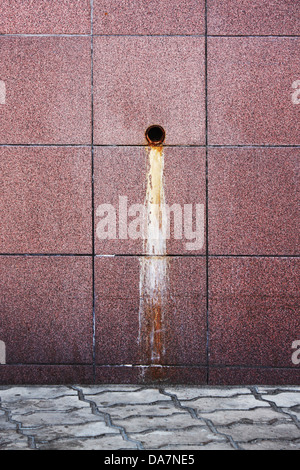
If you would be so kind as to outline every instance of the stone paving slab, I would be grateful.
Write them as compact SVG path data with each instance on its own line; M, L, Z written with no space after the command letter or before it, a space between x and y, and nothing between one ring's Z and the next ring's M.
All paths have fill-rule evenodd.
M218 442L214 441L214 442L207 443L202 445L195 445L181 444L180 446L180 450L191 451L195 451L214 450L212 451L219 450L233 450L231 445L223 441ZM178 451L178 446L172 445L167 445L163 448L169 451Z
M91 422L72 424L65 424L44 425L35 430L35 440L40 443L51 442L54 440L63 439L77 438L81 439L90 438L100 438L108 435L120 436L118 429L109 428L105 423L98 420L94 422L90 421ZM33 435L33 430L31 429L24 429L24 435Z
M214 442L216 444L227 442L223 438L218 437L204 427L198 426L194 426L187 429L174 431L160 430L155 430L144 433L136 433L134 437L140 441L145 449L150 449L163 450L170 442L180 450L182 445L187 446L192 450L194 446L199 446Z
M219 387L185 387L180 385L175 387L164 389L169 393L175 393L180 400L188 400L203 397L228 397L247 394L251 394L249 388L243 387L229 387L225 388Z
M30 445L29 447L28 439L26 436L18 434L15 430L7 429L9 430L0 430L0 450L30 450Z
M244 443L243 446L244 450L295 450L299 450L300 442L299 440L295 441L286 441L280 440L280 444L278 441L266 440L261 440L263 441Z
M274 411L271 407L265 408L257 408L248 410L242 409L219 410L213 411L208 413L204 411L198 411L198 417L202 417L206 419L210 420L217 426L229 426L235 424L242 423L247 423L254 426L258 423L268 424L272 424L272 422L279 421L282 419L285 419L280 412Z
M0 450L130 450L134 451L151 450L163 451L232 450L300 450L300 387L266 387L258 386L240 387L170 386L144 387L136 385L108 385L97 386L0 386Z
M61 439L37 444L37 449L42 450L104 450L137 450L137 446L130 442L125 441L120 435L116 436L98 438L94 439Z

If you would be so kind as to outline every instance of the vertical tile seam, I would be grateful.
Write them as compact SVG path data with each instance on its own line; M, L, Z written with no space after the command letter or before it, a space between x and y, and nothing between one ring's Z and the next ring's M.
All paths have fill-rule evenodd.
M93 63L94 48L93 33L93 10L94 4L93 0L90 0L90 8L91 28L90 32L91 42L91 194L92 202L91 200L92 208L92 274L92 339L92 354L93 376L93 381L95 384L96 372L96 368L95 361L96 363L95 350L96 323L95 314L95 246L94 223L95 218L94 201L94 93L93 86L94 88Z
M205 231L206 235L206 346L207 384L209 384L209 256L208 233L208 223L209 219L208 214L208 32L207 9L208 9L207 0L205 0L205 151L206 155L205 164L205 174L206 206L206 216L205 221L206 227Z

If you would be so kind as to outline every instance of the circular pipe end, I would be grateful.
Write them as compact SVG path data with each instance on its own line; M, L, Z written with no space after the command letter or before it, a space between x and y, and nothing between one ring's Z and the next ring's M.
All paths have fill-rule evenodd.
M162 126L158 125L152 125L147 128L147 129L145 133L146 138L149 144L157 146L163 144L163 143L165 139L165 131Z

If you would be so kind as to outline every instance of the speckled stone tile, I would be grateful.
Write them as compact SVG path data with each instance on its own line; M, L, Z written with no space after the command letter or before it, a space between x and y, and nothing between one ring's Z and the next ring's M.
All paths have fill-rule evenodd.
M93 14L94 22L94 34L131 34L135 35L139 34L144 35L175 34L183 35L196 34L204 34L205 28L205 4L204 0L185 0L183 3L176 0L155 0L150 2L146 0L94 0L94 10Z
M151 337L151 326L147 323L142 300L144 295L140 285L141 265L142 261L135 257L98 257L95 261L96 313L96 361L97 365L153 364L153 354L156 344L152 345L153 351L147 341L147 337ZM205 259L193 257L167 257L166 292L161 302L161 314L163 318L163 328L160 339L160 365L206 365L206 332ZM148 327L150 332L145 331Z
M236 148L234 149L209 149L208 165L209 169L208 177L209 185L209 244L210 254L294 255L299 254L300 241L299 234L299 229L297 181L299 177L299 148L272 148L262 149Z
M5 85L5 99L1 101L0 126L0 144L91 144L91 50L90 39L86 37L27 37L1 36L0 41L1 54L0 59L1 80Z
M208 43L208 136L209 144L228 145L300 145L299 123L300 119L299 91L298 81L299 77L300 60L298 52L300 44L300 38L284 38L225 37L221 38L209 38Z
M295 258L224 258L212 258L209 263L209 288L210 292L209 303L209 319L210 331L209 335L210 365L283 367L294 368L296 375L300 367L292 363L292 344L297 338L300 326L299 313L299 291L298 287L299 267L299 260Z
M0 339L6 344L6 364L87 364L92 362L92 260L87 257L74 257L0 256L1 274L1 308Z
M1 1L0 36L0 168L3 189L0 237L0 384L134 383L139 384L300 384L300 368L293 360L299 326L298 249L297 176L300 139L299 8L294 0L212 1L138 0L29 0ZM145 257L141 239L97 239L98 207L103 203L118 206L120 196L128 197L128 204L145 204L147 161L145 130L150 124L161 124L166 131L164 177L165 196L167 204L208 204L208 232L209 264L207 269L206 239L200 249L188 250L186 238L174 240L174 226L164 257ZM141 442L128 441L110 431L111 440L96 426L91 440L83 428L66 429L49 427L39 441L29 437L27 444L39 448L112 448L161 447L163 438L167 447L192 446L209 449L210 445L231 446L228 437L204 432L202 440L190 441L190 430L180 430L172 443L170 431L137 429L131 421L131 434L141 431ZM255 446L251 425L239 422L233 429L236 441L242 428L252 441L245 446ZM95 408L79 394L78 401L97 419ZM257 444L271 448L273 443L263 442L264 425ZM249 387L258 406L271 407L267 401L258 400ZM232 148L208 148L206 169L206 143L212 146ZM169 396L168 401L179 408L179 402ZM205 31L209 35L206 52ZM189 405L197 396L182 403ZM23 438L19 446L27 448ZM94 270L92 253L96 253Z
M2 0L1 5L0 30L0 34L88 34L91 29L91 21L90 0L78 0L74 1L70 0L35 0L26 1L20 0Z
M11 384L19 385L22 384L26 386L30 385L69 384L79 382L83 384L89 384L93 383L93 365L38 365L32 364L28 365L24 364L25 365L0 365L0 384L6 385Z
M208 34L237 35L299 35L300 31L300 18L298 6L296 0L238 0L227 0L220 2L213 0L207 0Z
M121 365L119 366L96 366L95 371L95 382L101 384L109 383L110 384L128 384L132 383L139 384L167 383L172 384L193 384L198 385L207 383L207 368L204 366L160 366L159 368L155 366L141 366Z
M140 254L146 252L145 241L142 237L141 228L133 229L139 213L132 212L133 204L145 205L149 151L143 147L97 147L94 152L95 212L95 245L97 254ZM175 220L174 213L170 211L170 232L166 241L166 254L205 254L205 150L201 148L175 147L164 147L164 157L163 181L165 202L170 209L174 206L177 211ZM111 236L105 233L110 227L103 227L103 221L107 220L107 214L104 210L105 204L109 204L116 218L115 233L110 229ZM193 233L188 232L187 208L192 204L193 228ZM125 222L125 232L121 225L120 220ZM181 232L179 235L174 231L181 227ZM104 228L97 230L99 225Z
M109 144L128 145L142 145L146 143L145 132L148 126L158 124L164 127L166 134L165 144L198 145L205 144L205 121L204 38L194 37L111 37L103 36L94 38L94 144L99 145Z
M270 368L260 367L220 367L214 366L209 368L209 384L213 385L224 386L244 384L247 385L260 384L264 385L267 384L271 385L286 384L300 384L300 368L293 367L291 368L276 368L268 367Z
M89 148L51 147L0 147L0 170L2 177L2 189L3 193L0 211L1 224L0 229L0 253L92 253L92 238L91 229L92 225L91 176L91 152Z

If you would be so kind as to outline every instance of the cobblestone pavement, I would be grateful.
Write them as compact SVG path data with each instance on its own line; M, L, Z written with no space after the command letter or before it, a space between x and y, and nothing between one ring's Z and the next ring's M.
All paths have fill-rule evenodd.
M27 449L54 450L144 450L271 450L300 450L300 387L293 386L209 387L167 386L163 388L126 385L81 386L0 386L0 450L23 450Z

